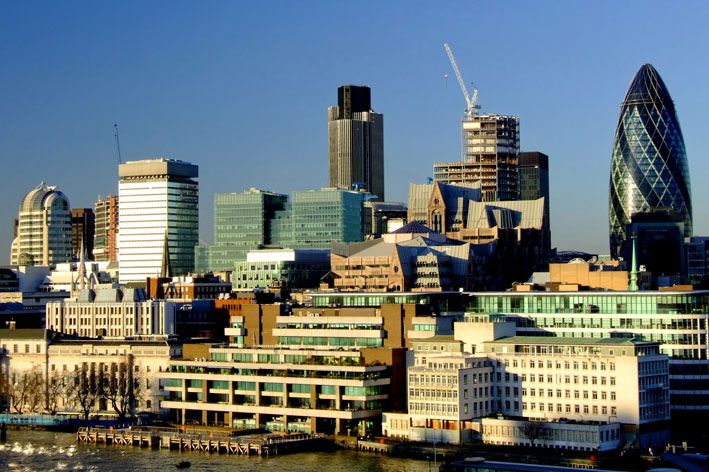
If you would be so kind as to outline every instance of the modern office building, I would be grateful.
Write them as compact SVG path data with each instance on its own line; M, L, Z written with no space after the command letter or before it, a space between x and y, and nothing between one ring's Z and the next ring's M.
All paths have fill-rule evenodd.
M95 216L92 208L71 208L72 244L72 253L78 258L82 247L86 258L90 260L94 260L93 248L94 250L95 224Z
M480 181L482 185L482 201L517 200L519 197L518 155L519 153L519 117L488 114L464 117L462 122L463 140L463 157L462 161L434 163L434 181L454 184Z
M121 283L135 282L144 283L147 278L159 275L166 246L173 275L184 275L194 270L195 245L198 241L198 182L198 166L183 161L161 158L152 160L130 161L119 165L119 228L118 239L119 279Z
M328 107L329 167L329 187L351 190L363 187L378 200L385 201L384 176L383 115L372 111L370 88L365 86L345 85L338 88L338 106Z
M519 152L518 168L520 187L520 200L535 200L541 198L545 198L545 213L546 221L550 223L550 198L549 175L549 158L546 154L534 151L534 152Z
M431 305L439 313L460 307L472 316L490 315L493 319L514 322L517 327L517 335L528 336L552 335L575 338L603 338L639 336L645 341L660 342L660 352L669 356L670 407L673 423L679 425L679 431L684 434L697 424L695 419L709 417L709 354L709 291L663 291L626 292L600 291L568 292L471 292L467 293L445 292L437 294L427 293L318 293L312 295L312 306L344 309L351 307L374 307L389 303L402 302Z
M316 190L310 190L293 192L291 211L291 223L290 228L286 227L286 234L274 235L272 239L280 242L279 246L303 249L329 249L333 242L340 242L344 243L362 241L364 237L363 228L363 205L369 194L364 192L350 191L332 188L323 188Z
M218 193L214 195L215 220L214 227L215 243L211 245L200 245L195 248L195 264L197 272L233 270L235 262L244 260L248 251L272 244L271 237L271 226L276 213L284 209L288 199L287 195L251 188L239 193Z
M499 444L523 444L535 446L577 448L593 450L612 439L604 448L613 450L621 444L621 430L627 442L636 440L643 444L664 444L668 438L669 406L668 356L659 353L659 343L627 338L579 338L514 336L514 323L492 321L488 315L471 315L463 322L456 322L454 336L435 336L413 342L413 359L408 368L408 415L385 413L384 431L409 439L458 443L478 439ZM489 427L501 420L518 423L503 426L525 427L524 422L532 422L547 434L532 435L533 430L518 438ZM609 436L599 434L598 428L616 431ZM567 431L556 431L555 423L565 423Z
M235 270L236 265L245 262L248 251L264 248L307 249L330 249L331 243L361 241L363 237L363 204L369 193L330 188L294 192L290 203L287 196L253 188L241 193L219 194L215 195L215 244L196 247L197 272Z
M94 211L95 217L95 225L93 251L95 261L102 261L114 262L118 261L117 252L118 214L118 197L114 195L103 198L99 197L95 203Z
M629 336L641 336L643 340L660 342L660 352L669 356L670 407L673 421L681 424L684 432L692 423L692 419L709 416L709 344L709 291L658 291L608 292L591 292L471 293L467 295L468 312L474 314L493 314L517 324L517 334L526 336L553 335L564 337L603 338Z
M70 261L72 257L72 230L71 211L69 201L66 195L53 186L48 186L43 182L25 196L20 204L18 222L17 236L12 243L10 265L53 265L58 263Z
M378 238L383 234L392 232L407 223L407 208L405 204L398 202L382 202L370 200L364 202L363 215L363 232L366 239Z
M211 347L205 359L171 361L167 372L162 373L162 381L169 397L161 403L162 408L169 410L171 420L179 424L192 423L207 425L223 425L236 428L265 428L272 431L364 435L379 421L382 409L389 399L390 370L387 366L368 360L362 351L349 348L313 348L267 347L247 348L235 346Z
M330 269L330 251L317 249L263 249L248 252L245 260L236 262L233 268L231 279L232 286L234 290L273 289L292 289L317 288L322 277L326 275Z
M622 103L614 141L611 165L609 213L610 225L610 251L612 257L628 257L630 253L630 235L627 227L637 213L655 210L663 210L676 213L683 224L685 237L692 237L692 211L690 181L684 142L675 107L666 86L652 65L646 63L637 72Z

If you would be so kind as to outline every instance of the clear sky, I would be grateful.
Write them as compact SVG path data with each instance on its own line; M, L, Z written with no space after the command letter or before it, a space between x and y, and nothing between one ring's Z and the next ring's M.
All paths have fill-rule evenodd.
M442 45L449 41L467 82L477 85L483 112L519 115L522 150L539 150L550 155L552 238L558 248L608 252L608 187L611 149L620 104L635 72L646 61L655 65L675 101L686 144L691 177L696 234L709 234L706 215L708 163L709 64L706 2L598 1L355 2L295 1L287 2L185 1L59 2L1 2L0 7L0 241L0 264L8 260L12 223L22 196L41 181L60 186L75 207L92 207L97 196L117 193L117 164L112 125L118 122L124 161L162 156L190 161L200 166L200 237L205 242L213 241L213 194L256 187L282 192L327 186L327 107L336 103L336 88L346 83L371 85L374 110L384 114L387 200L406 201L408 182L424 182L432 173L433 162L460 158L460 118L465 104Z

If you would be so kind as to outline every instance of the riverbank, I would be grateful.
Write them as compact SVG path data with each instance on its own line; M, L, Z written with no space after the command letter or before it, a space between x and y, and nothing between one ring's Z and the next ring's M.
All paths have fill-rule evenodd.
M174 450L92 445L77 443L75 434L60 433L44 431L15 430L8 433L8 443L0 444L0 470L36 472L41 471L62 471L71 470L121 472L128 470L173 470L179 461L190 461L190 471L217 471L244 472L248 471L271 472L286 470L294 470L306 472L367 472L371 471L392 472L425 472L431 470L425 461L361 453L350 450L340 449L325 451L312 451L266 457L184 452Z

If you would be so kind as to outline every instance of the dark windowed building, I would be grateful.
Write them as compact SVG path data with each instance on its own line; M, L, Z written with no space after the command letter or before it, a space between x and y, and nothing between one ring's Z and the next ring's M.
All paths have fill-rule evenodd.
M365 86L344 85L338 88L338 105L328 108L329 166L329 187L350 190L363 187L375 196L375 200L384 201L383 115L372 111L371 106L371 89Z

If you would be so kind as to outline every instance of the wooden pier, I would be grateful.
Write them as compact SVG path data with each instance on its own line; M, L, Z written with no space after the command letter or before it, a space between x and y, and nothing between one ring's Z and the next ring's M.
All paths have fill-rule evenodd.
M127 429L85 428L80 428L77 433L77 441L81 443L157 448L183 451L193 451L210 453L225 454L267 456L301 450L316 441L322 441L322 435L304 434L264 434L244 436L232 436L222 432L214 432L200 431L188 432L177 429L165 428L131 428Z

